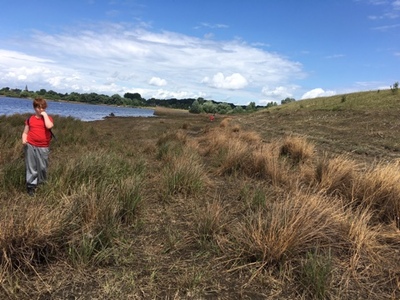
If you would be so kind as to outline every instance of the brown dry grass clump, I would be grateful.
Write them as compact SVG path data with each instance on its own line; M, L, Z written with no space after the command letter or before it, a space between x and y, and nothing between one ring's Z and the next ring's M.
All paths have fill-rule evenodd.
M388 223L395 222L400 229L398 222L400 215L400 187L398 183L400 182L399 164L393 163L390 164L382 162L376 166L369 168L354 181L354 198L360 205L374 212L374 214L378 221Z

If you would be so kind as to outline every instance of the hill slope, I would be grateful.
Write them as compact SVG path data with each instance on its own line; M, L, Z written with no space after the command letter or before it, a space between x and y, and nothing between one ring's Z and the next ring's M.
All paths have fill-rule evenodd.
M305 136L323 150L334 154L347 153L358 159L366 160L391 158L396 159L400 157L400 93L393 93L389 90L380 92L374 91L305 100L294 102L257 113L247 117L239 117L238 121L248 130L253 130L259 132L267 140L280 137L286 134L292 134Z

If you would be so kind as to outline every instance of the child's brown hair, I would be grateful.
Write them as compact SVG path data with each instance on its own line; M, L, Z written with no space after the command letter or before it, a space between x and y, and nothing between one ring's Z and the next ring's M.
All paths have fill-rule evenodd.
M33 107L35 108L39 107L40 108L46 109L47 107L47 103L45 99L41 97L36 97L33 102Z

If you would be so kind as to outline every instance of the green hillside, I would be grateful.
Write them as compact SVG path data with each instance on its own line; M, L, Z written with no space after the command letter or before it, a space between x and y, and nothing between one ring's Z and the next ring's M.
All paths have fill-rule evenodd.
M245 129L259 131L265 139L278 138L284 135L292 134L304 136L317 144L321 149L333 154L346 153L360 159L400 158L400 93L394 93L390 90L363 92L304 100L293 102L256 113L248 117L239 118Z
M400 92L388 90L380 90L376 91L361 92L325 97L321 97L296 101L277 107L272 107L271 110L285 111L290 110L296 110L300 109L307 110L384 110L396 108L399 108Z

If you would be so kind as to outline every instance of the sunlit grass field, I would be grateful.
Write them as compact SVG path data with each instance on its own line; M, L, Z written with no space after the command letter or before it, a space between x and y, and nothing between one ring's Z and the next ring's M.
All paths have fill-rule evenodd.
M108 118L102 121L86 122L54 115L57 140L52 142L48 182L39 188L34 198L26 195L24 183L24 161L21 136L26 115L0 116L0 298L21 299L400 299L400 178L399 127L400 96L390 91L374 91L294 102L249 115L216 116L214 123L205 115L193 115L184 111L157 109L153 118Z

